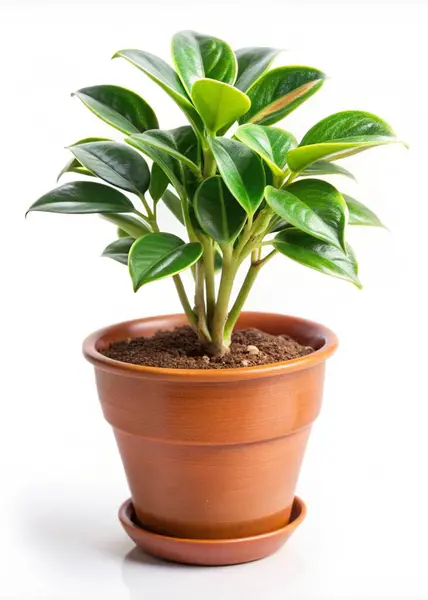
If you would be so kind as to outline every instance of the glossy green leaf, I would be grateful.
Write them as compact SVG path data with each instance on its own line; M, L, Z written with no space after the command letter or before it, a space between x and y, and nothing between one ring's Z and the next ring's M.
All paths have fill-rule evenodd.
M65 184L49 192L41 197L31 206L27 212L34 211L38 211L75 214L92 213L108 213L133 212L134 207L130 200L122 193L111 187L99 183L87 181L78 181Z
M331 163L327 161L321 160L319 161L307 166L304 170L299 173L299 177L308 177L330 175L342 175L356 181L355 177L350 171L343 167L334 163Z
M98 177L115 186L130 192L137 194L145 194L149 186L150 180L150 172L147 164L143 157L128 146L112 141L106 141L85 143L70 147L71 151L79 162Z
M74 95L78 97L90 110L104 121L117 129L123 133L128 134L143 132L148 129L153 129L158 127L158 123L157 118L153 110L146 101L133 92L124 88L113 85L99 85L80 89Z
M200 79L193 84L192 89L192 99L208 131L213 134L217 133L219 130L231 124L248 111L251 105L249 98L241 91L225 83L209 79Z
M81 165L81 163L74 157L69 160L62 170L60 172L57 178L57 182L61 178L63 174L71 172L93 177L94 175L93 173ZM80 140L71 145L70 147L92 142L103 141L112 141L106 138L93 137L89 137Z
M213 152L221 175L226 185L230 191L249 215L253 215L259 206L263 198L265 183L265 174L263 166L258 156L250 149L240 142L225 138L218 138L211 140L211 147Z
M346 247L344 238L348 212L345 201L340 193L329 183L314 179L309 179L296 182L285 189L279 190L267 185L265 192L266 201L274 212L287 222L308 234L344 250Z
M174 193L167 189L162 196L162 200L167 207L177 219L181 224L185 225L184 219L182 205L181 201Z
M374 212L362 203L347 194L342 194L348 208L349 214L349 225L370 226L386 228Z
M248 95L251 101L251 109L240 119L240 123L257 123L267 125L272 125L290 113L311 96L322 86L325 76L321 71L309 67L290 66L286 67L280 67L266 73L248 90Z
M156 162L153 162L151 172L149 191L150 196L156 204L162 197L169 184L169 180L167 176L161 168Z
M275 238L273 244L276 249L284 255L301 264L321 272L322 273L351 282L359 288L363 287L358 278L358 267L356 259L351 247L347 245L346 253L331 245L321 241L303 232L296 229L286 229L278 234Z
M104 250L101 256L110 258L122 264L128 265L128 256L130 249L135 241L134 237L121 237L108 245Z
M237 61L234 52L227 43L215 37L205 35L192 31L181 31L172 37L172 55L175 66L183 84L190 96L195 80L207 78L231 84L235 82L237 71Z
M270 66L280 50L267 47L249 47L236 50L236 54L238 65L238 75L234 86L243 91L247 91L253 83L257 81Z
M320 160L332 161L352 155L372 147L398 142L392 129L385 121L370 113L359 111L343 111L332 115L322 120L309 130L302 140L298 147L290 151L287 156L287 163L290 169L296 172L302 171L312 164Z
M187 116L195 128L199 131L203 130L201 119L192 104L176 72L164 61L160 58L150 53L135 49L127 49L116 52L113 58L122 57L141 70L150 78L154 81L174 100Z
M136 239L145 233L151 232L147 226L138 216L120 213L118 214L109 214L103 215L103 219L104 219L116 225L121 231L125 232L126 236L130 236Z
M289 150L297 145L297 142L292 134L278 128L264 126L253 124L245 124L237 128L235 135L239 140L258 154L269 166L274 174L279 176L282 175L286 165L286 155Z
M198 188L195 195L193 203L194 208L197 219L203 230L212 238L219 243L225 243L232 242L239 234L247 219L247 215L245 211L228 189L220 176L214 176L203 181Z
M170 276L174 275L194 264L200 257L202 253L202 245L198 242L186 243L176 236L168 233L150 233L136 240L132 246L129 253L129 270L133 283L134 291L136 291L144 284Z

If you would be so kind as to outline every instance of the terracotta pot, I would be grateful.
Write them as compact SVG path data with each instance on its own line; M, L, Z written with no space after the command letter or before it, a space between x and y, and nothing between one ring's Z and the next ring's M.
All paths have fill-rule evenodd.
M113 428L130 487L136 518L145 529L161 535L192 539L230 539L261 535L284 527L289 522L298 477L312 423L319 413L322 397L325 361L337 348L337 338L333 332L321 325L295 317L263 313L242 313L237 327L254 327L273 334L287 333L302 343L316 348L314 353L291 361L256 367L219 370L186 370L145 367L114 361L98 352L114 341L150 335L160 329L172 329L187 322L182 314L136 320L111 326L90 335L84 342L84 355L95 367L98 391L104 415Z

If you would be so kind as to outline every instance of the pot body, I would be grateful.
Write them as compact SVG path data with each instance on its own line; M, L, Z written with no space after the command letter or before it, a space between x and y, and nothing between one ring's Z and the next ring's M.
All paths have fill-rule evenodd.
M113 428L127 477L137 518L143 527L160 534L183 538L222 539L254 536L283 527L289 520L297 481L311 426L320 411L326 358L336 349L337 339L331 331L313 322L286 316L263 313L243 313L237 327L255 327L273 334L287 333L299 341L316 349L315 353L290 361L257 367L217 370L180 370L145 367L121 363L103 356L99 351L114 341L152 334L158 329L172 329L187 322L182 314L151 318L115 325L89 336L84 344L84 354L94 364L98 391L104 415Z

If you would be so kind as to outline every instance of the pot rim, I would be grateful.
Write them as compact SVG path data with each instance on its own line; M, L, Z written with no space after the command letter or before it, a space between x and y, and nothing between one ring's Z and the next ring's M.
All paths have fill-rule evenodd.
M277 313L269 313L261 311L246 311L240 314L250 317L270 316L289 320L309 329L316 330L318 335L324 339L324 343L321 347L310 354L298 358L285 361L256 366L221 369L179 369L138 365L112 359L101 353L98 349L101 339L111 334L116 329L130 328L136 325L158 320L169 320L173 321L185 317L180 313L141 318L117 323L100 329L87 336L83 343L82 351L86 359L97 368L115 373L120 375L176 381L190 379L195 382L208 383L216 383L276 376L309 368L322 363L334 353L338 346L338 338L332 330L319 323L299 317Z

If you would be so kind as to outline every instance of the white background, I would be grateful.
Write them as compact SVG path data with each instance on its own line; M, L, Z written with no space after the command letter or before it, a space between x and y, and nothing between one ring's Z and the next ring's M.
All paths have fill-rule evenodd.
M298 600L428 599L427 539L428 527L428 442L426 245L427 207L427 6L423 4L289 4L282 2L165 3L159 2L72 4L13 3L0 5L2 289L1 363L0 510L0 599L229 599ZM329 365L323 412L313 431L297 491L308 504L308 518L278 555L257 563L230 568L207 569L169 565L135 552L116 520L116 508L129 495L111 431L100 415L91 368L80 355L81 340L88 332L112 322L180 310L170 281L162 281L133 294L125 267L98 257L105 245L114 239L114 228L95 216L23 215L29 204L55 185L55 177L68 157L65 146L87 135L116 135L69 94L83 86L112 82L135 90L155 106L163 129L182 124L181 113L156 86L126 62L108 60L115 51L125 47L146 49L167 58L171 33L187 27L223 37L234 46L269 45L288 49L278 62L317 65L331 77L322 90L283 122L299 137L325 115L348 108L380 113L410 145L410 151L397 145L373 150L342 162L359 178L359 185L336 179L337 186L373 207L391 231L354 229L348 234L359 257L363 291L278 257L264 270L247 308L294 314L321 321L338 332L342 347ZM173 222L164 214L165 227Z

